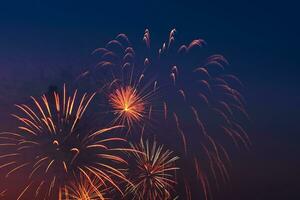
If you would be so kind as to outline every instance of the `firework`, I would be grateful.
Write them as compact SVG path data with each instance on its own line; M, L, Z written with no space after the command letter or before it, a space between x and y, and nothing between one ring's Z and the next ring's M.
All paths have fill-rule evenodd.
M225 184L231 179L227 168L230 159L227 147L229 141L238 148L244 147L248 149L251 144L243 123L249 118L245 108L246 103L241 93L243 85L237 77L226 72L225 68L229 62L221 55L211 55L202 50L207 45L203 39L196 39L186 44L178 43L176 36L177 32L174 28L158 50L153 48L150 32L147 28L143 36L144 48L134 48L126 34L120 34L103 48L96 49L92 54L100 56L100 61L90 69L84 71L76 80L77 81L92 77L94 81L89 81L79 86L93 86L87 89L96 93L79 95L77 90L69 96L65 85L62 92L55 92L44 95L39 99L31 97L33 103L16 105L20 113L11 115L19 121L18 131L0 133L0 148L4 148L0 157L0 170L8 170L5 174L6 178L26 171L25 183L14 199L26 199L28 194L37 199L82 199L89 200L93 199L122 198L157 200L178 199L173 194L177 187L181 187L186 193L179 198L192 199L209 198L213 196L213 183L218 189L221 185L220 180ZM96 101L98 106L104 102L105 123L100 122L96 106L92 117L86 114L99 91L105 93L98 98L104 98L104 101ZM157 137L165 146L143 141L144 132L152 136L146 128L151 127ZM114 136L115 129L120 129L124 136L124 127L129 133L139 133L126 138ZM73 71L68 68L61 73L62 77L73 78ZM129 139L141 142L126 148ZM182 157L177 164L178 157L174 156L172 151L166 150L165 145ZM132 156L128 161L122 156L128 151ZM0 197L8 195L7 190L0 192ZM50 72L41 72L42 78ZM153 126L153 120L160 122ZM108 124L105 128L98 124ZM198 194L201 188L202 194Z
M139 132L144 126L150 122L153 110L153 102L155 90L146 84L142 83L143 75L141 75L138 81L133 83L130 80L130 83L126 83L126 81L122 81L114 80L104 89L106 98L104 107L108 107L108 111L113 114L112 125L123 125L127 128L128 132Z
M84 175L80 174L79 178L67 185L63 188L61 188L59 194L60 198L58 199L77 200L104 200L108 199L103 196L105 196L105 192L107 189L105 185L98 179L94 176L88 175L92 178L87 179Z
M144 154L137 153L133 153L134 160L131 167L133 168L130 174L133 185L129 185L127 189L128 193L133 195L132 199L147 200L164 200L171 199L172 195L172 192L174 192L174 185L176 185L175 173L179 169L174 162L178 160L178 156L173 156L173 152L165 149L162 145L160 146L155 142L151 145L148 141L144 142L142 139L140 143L136 145L132 145L133 149L135 149L139 152L143 152Z
M86 112L96 93L89 95L85 93L83 96L78 95L77 89L70 97L67 93L65 85L62 94L55 92L49 96L43 95L40 101L32 96L34 106L23 104L15 106L21 111L20 115L12 115L20 121L19 132L13 133L5 132L1 134L1 141L0 146L4 146L11 149L10 153L0 155L0 159L7 160L0 164L0 168L7 168L10 170L5 174L8 177L21 170L29 169L28 178L29 182L19 195L17 199L22 199L27 193L34 192L33 196L37 198L53 199L58 198L59 191L71 180L74 175L80 174L88 180L91 180L91 175L100 183L112 187L117 191L123 195L123 191L119 186L117 180L120 180L129 183L123 171L120 167L128 164L121 156L121 152L131 151L129 148L125 148L126 140L119 137L112 136L112 131L123 126L113 126L105 128L97 128L92 120L86 116Z
M153 92L157 98L149 103L152 110L159 110L166 123L162 123L155 127L158 137L168 145L175 146L181 146L182 153L193 162L187 162L182 165L182 171L192 165L194 169L186 171L194 171L196 179L201 184L206 200L210 195L210 185L208 179L212 178L218 187L220 177L225 183L229 178L227 166L230 159L225 146L219 141L232 141L235 146L248 148L251 144L248 136L242 124L249 118L245 108L245 101L240 91L243 87L241 81L235 76L226 72L225 68L229 62L221 55L210 55L203 51L207 43L202 39L196 39L187 44L179 44L175 38L177 32L174 28L170 33L167 41L163 43L159 49L152 49L150 31L146 28L143 38L145 49L137 52L125 34L120 34L113 40L107 43L105 47L96 49L93 53L100 55L100 60L95 68L107 77L112 76L111 80L120 80L125 86L118 89L120 95L126 89L126 79L130 83L134 80L139 80L141 75L145 83L153 83ZM194 189L195 193L199 193L199 187L194 184L192 188L186 186L186 197L190 199L194 196L190 190ZM116 101L113 106L119 105L117 117L124 115L124 101ZM138 121L140 115L135 113L129 122ZM183 181L187 185L192 185L193 180L188 179ZM158 132L177 133L177 135L158 134ZM176 144L170 144L169 140L170 136L174 139ZM134 88L135 94L140 94L140 88ZM160 116L155 119L161 121ZM120 100L124 97L115 99Z
M133 126L134 122L138 122L144 117L145 113L145 103L143 98L139 96L136 89L133 88L129 86L125 87L122 87L118 89L116 89L113 93L109 95L109 101L115 115L117 115L116 121L121 121L121 124L126 124L129 128Z
M153 117L152 116L160 109L160 105L155 105L156 93L157 89L158 89L156 81L152 79L145 79L144 69L140 70L134 64L132 59L134 59L134 50L130 47L124 47L118 40L113 40L108 43L106 48L99 48L92 52L95 55L101 55L101 60L94 66L80 74L77 81L83 81L87 79L90 83L87 87L95 91L102 92L104 93L104 100L102 105L104 110L108 110L104 114L112 113L112 117L110 121L114 125L124 125L130 133L142 133L146 125L151 125ZM115 47L124 49L124 54L118 55L110 49ZM119 35L118 39L126 39L124 35ZM146 60L144 64L148 64ZM154 105L157 106L154 110Z

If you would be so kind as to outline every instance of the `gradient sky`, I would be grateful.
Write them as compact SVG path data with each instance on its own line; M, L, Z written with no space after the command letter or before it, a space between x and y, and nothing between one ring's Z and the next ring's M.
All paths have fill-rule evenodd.
M299 48L299 6L288 0L281 3L266 1L241 1L237 2L225 1L221 2L211 1L171 1L162 3L158 1L99 1L63 1L12 1L8 3L0 2L0 76L2 85L4 80L11 81L26 80L25 74L37 73L41 67L70 66L83 66L87 64L92 50L102 45L118 33L123 32L127 34L132 38L141 38L145 28L149 28L155 38L159 41L166 37L170 29L174 27L178 30L180 36L189 40L199 37L206 40L210 49L227 57L231 64L230 68L245 84L245 96L247 100L249 113L252 118L250 134L254 144L251 152L238 152L233 157L234 166L232 170L233 177L230 196L234 199L250 200L298 199L300 195L298 189L300 173L299 148L300 133L299 122L300 107Z

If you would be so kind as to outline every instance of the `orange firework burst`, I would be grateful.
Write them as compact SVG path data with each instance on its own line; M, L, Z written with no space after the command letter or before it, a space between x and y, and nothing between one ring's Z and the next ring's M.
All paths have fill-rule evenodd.
M59 196L61 197L58 199L77 200L104 200L108 199L103 196L105 196L105 192L107 189L103 183L103 182L99 181L95 176L91 176L91 177L92 178L88 179L83 175L82 174L79 176L79 180L72 181L71 183L60 189Z
M107 109L108 104L108 113L113 113L113 116L110 121L114 124L123 124L128 130L128 132L133 132L132 130L136 128L142 128L137 131L143 134L144 127L150 124L153 113L160 108L154 107L154 101L156 93L158 89L157 82L150 79L146 78L143 70L136 73L135 67L131 60L134 56L134 52L132 48L128 47L120 57L121 59L116 61L119 57L116 53L105 48L99 48L94 51L93 54L103 54L100 59L104 59L97 63L96 66L83 72L78 78L78 81L83 81L87 78L92 80L89 86L98 91L104 91L106 99L103 107ZM109 42L108 46L115 46L120 47L123 45L119 42L115 40ZM99 87L99 82L103 83L103 87ZM108 70L103 73L101 70ZM115 61L119 64L112 63ZM96 82L96 86L92 84Z
M133 168L130 174L133 185L129 185L127 189L129 194L133 195L132 199L147 200L164 200L171 199L173 189L176 184L175 175L176 172L179 168L175 166L175 161L179 160L177 156L173 156L173 151L165 150L162 144L160 147L155 141L151 146L148 140L144 143L141 139L141 142L137 145L133 145L131 146L139 152L143 152L144 154L137 153L133 153L134 159L134 163L131 167Z
M109 95L109 101L113 109L114 114L117 115L116 121L120 121L122 123L120 124L125 124L130 128L132 127L135 122L139 122L145 115L145 103L146 105L145 99L139 95L137 89L134 88L130 86L126 86L128 87L123 87L115 89L113 93Z
M18 133L13 133L5 132L0 134L2 141L0 145L11 149L11 153L0 155L0 159L11 160L0 165L0 168L10 168L5 177L8 177L20 170L25 168L29 168L28 178L32 181L25 186L24 190L20 194L17 199L21 199L35 187L34 194L36 198L57 199L60 188L64 188L65 184L76 174L81 173L87 180L91 180L90 174L99 182L108 185L116 190L121 194L123 193L116 180L121 180L129 183L123 172L122 168L128 164L121 156L121 152L131 151L131 149L120 146L120 142L128 143L125 139L113 136L107 133L124 126L113 126L106 128L95 128L95 125L89 120L84 120L85 113L95 94L90 95L86 94L78 98L77 89L71 97L67 95L66 87L64 87L62 95L54 91L52 100L45 95L43 95L40 102L37 98L32 97L35 106L30 107L24 104L16 106L22 111L23 115L12 115L21 122Z

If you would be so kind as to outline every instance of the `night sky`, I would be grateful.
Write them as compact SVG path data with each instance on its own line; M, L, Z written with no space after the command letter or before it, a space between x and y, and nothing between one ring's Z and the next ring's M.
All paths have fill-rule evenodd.
M33 79L39 76L42 67L46 69L65 67L75 68L88 65L92 50L103 45L119 33L126 33L131 38L141 39L145 28L149 28L156 41L161 41L166 38L168 33L172 28L176 28L180 36L188 40L200 37L206 40L208 47L216 53L222 54L231 62L230 71L237 75L245 85L244 94L247 104L247 108L251 117L249 134L252 139L253 146L250 152L238 151L233 154L232 181L227 193L217 199L227 199L226 195L238 200L251 200L300 199L299 191L300 165L299 155L300 151L299 142L300 137L299 118L300 111L299 46L299 6L289 0L278 3L274 1L241 1L237 2L227 1L220 2L212 1L172 1L168 2L142 1L51 1L14 1L0 2L0 83L1 87L0 104L0 118L3 122L10 111L9 105L16 102L10 102L17 90L19 96L35 95L47 90L49 83L43 82L35 87L32 83ZM15 87L25 82L28 86L28 91L18 91ZM0 124L1 131L7 128L8 124Z

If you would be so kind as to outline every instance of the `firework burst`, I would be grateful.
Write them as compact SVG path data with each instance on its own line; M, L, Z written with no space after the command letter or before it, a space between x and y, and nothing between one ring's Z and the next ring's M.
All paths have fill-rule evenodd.
M150 125L151 117L153 113L153 101L155 94L155 90L149 84L145 84L143 80L144 75L140 75L137 81L133 82L133 81L126 82L128 81L118 79L112 80L109 84L105 84L106 87L103 88L105 95L105 100L104 109L108 109L108 113L113 113L112 125L124 125L126 128L128 133L136 132L143 132L144 125Z
M176 38L177 32L174 28L169 34L167 39L158 49L153 47L150 31L146 29L142 38L144 45L137 52L125 34L120 34L101 48L96 49L93 54L97 56L97 64L84 72L76 79L76 83L92 76L93 81L81 82L80 86L84 86L95 93L79 95L77 90L69 96L65 85L62 92L53 92L38 98L31 97L32 103L16 105L20 113L11 115L18 120L18 131L0 133L0 150L0 170L4 170L7 178L26 171L26 176L19 176L25 183L13 198L19 200L28 198L43 199L89 200L96 199L105 200L109 195L111 199L166 200L174 198L174 193L178 186L186 192L179 197L187 200L213 197L214 185L218 188L231 179L227 168L230 163L230 158L227 147L229 142L238 148L249 148L251 144L243 123L249 119L245 107L246 103L242 95L243 84L236 76L227 73L228 61L221 55L212 55L203 50L207 43L201 38L182 45ZM110 124L99 129L98 112L93 112L93 118L87 114L96 95L104 101L96 101L98 106L104 102L105 124ZM161 140L165 146L143 141L144 132ZM114 136L115 129L120 129L124 137L124 127L128 133L141 133L141 135L132 134L126 138ZM68 69L61 72L63 79L73 78L73 71ZM175 150L178 155L182 155L180 160L170 151L165 149L164 146ZM2 190L0 197L10 198L7 190ZM127 147L129 139L141 142ZM130 155L128 160L123 156L124 152ZM156 131L154 135L147 128L149 127ZM50 72L44 71L41 79ZM160 122L154 125L153 120ZM101 91L104 95L97 95Z
M112 131L123 126L113 126L105 128L95 128L95 124L85 116L86 111L95 95L95 93L90 95L85 94L79 98L77 90L72 95L68 96L65 85L62 94L55 92L49 96L43 95L41 101L31 96L34 106L29 106L25 104L17 105L22 114L13 116L20 121L19 132L13 133L5 132L0 134L2 141L0 145L11 149L12 152L1 155L0 159L5 159L4 164L1 164L0 168L10 168L5 177L8 177L21 170L29 169L28 178L29 182L18 196L18 200L24 198L25 194L33 190L36 198L54 199L58 198L59 190L65 186L73 176L79 173L84 177L91 182L90 174L99 182L110 186L123 195L122 189L118 186L117 179L129 183L120 166L126 166L127 162L121 157L121 152L132 151L119 143L126 144L126 140L119 137L112 136Z
M113 40L107 43L105 47L96 49L93 53L100 55L100 60L97 65L96 69L106 76L112 75L112 80L129 80L129 84L133 80L139 80L141 75L144 81L153 83L153 93L159 97L150 103L151 109L161 110L161 116L166 120L164 124L159 124L155 129L159 132L177 133L176 135L158 134L157 136L168 145L170 137L179 142L170 146L182 146L182 152L191 162L185 162L182 166L183 171L193 164L193 169L187 171L194 171L194 176L201 185L206 199L210 196L210 185L208 179L211 178L219 187L219 180L228 181L229 177L227 167L230 160L226 148L221 141L231 141L237 148L244 147L248 149L251 144L248 136L242 124L249 118L245 108L245 101L240 91L243 87L241 81L235 76L226 72L225 67L229 64L224 56L218 54L212 55L208 54L201 49L207 45L203 39L196 39L187 44L181 44L177 42L175 28L170 32L167 41L163 43L159 49L152 48L150 31L146 28L143 38L145 49L137 52L125 34L120 34ZM199 187L193 184L193 188L186 186L186 199L193 199L195 193L199 193ZM186 185L192 185L193 180L187 179L183 181ZM128 74L129 79L124 78L124 74ZM136 88L136 93L140 92L140 88Z
M176 172L179 168L177 167L175 162L178 160L178 156L173 156L173 152L165 149L162 145L160 146L155 142L151 145L148 140L145 142L141 140L139 144L135 145L131 147L139 152L143 152L144 154L137 153L133 153L134 160L132 166L132 172L130 172L131 180L133 184L128 186L127 190L129 194L133 194L133 199L146 200L166 200L172 198L172 192L174 192L174 185L176 185L176 180L175 176Z
M91 88L95 91L103 92L104 100L99 102L105 102L103 105L104 110L108 110L105 114L109 113L113 114L111 119L112 125L124 125L129 133L144 133L145 126L150 126L153 122L154 116L161 108L160 104L157 105L155 101L158 87L157 86L157 82L153 79L145 79L144 69L140 70L133 62L135 55L133 48L129 47L125 49L119 41L115 40L109 42L105 48L99 48L93 51L92 55L101 55L101 60L97 64L79 75L77 81L83 82L88 79L90 83L87 87ZM124 51L122 55L118 55L118 53L113 51L114 47L118 48L122 48ZM125 39L125 36L119 35L118 39ZM148 64L146 60L144 64Z
M83 175L82 174L79 176L79 180L77 177L74 181L62 188L60 188L59 194L60 198L58 199L73 200L106 200L105 196L107 188L106 187L101 181L94 176L88 176L92 178L88 179Z
M125 87L122 87L118 89L116 89L113 93L109 95L109 101L115 115L117 115L116 121L120 121L122 125L123 124L126 124L129 128L133 126L134 122L139 122L144 117L145 113L145 104L146 104L143 98L139 96L139 95L136 89L129 86Z

